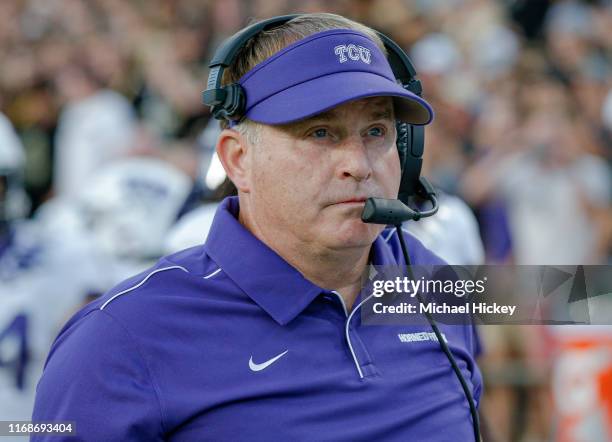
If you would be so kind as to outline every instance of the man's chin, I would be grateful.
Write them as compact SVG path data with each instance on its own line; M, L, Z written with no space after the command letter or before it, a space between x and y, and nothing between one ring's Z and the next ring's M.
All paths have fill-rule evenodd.
M340 248L344 247L348 248L359 247L365 247L371 245L384 228L382 225L369 224L363 223L360 218L346 220L339 224L337 228L333 230L330 234L333 243L337 244Z

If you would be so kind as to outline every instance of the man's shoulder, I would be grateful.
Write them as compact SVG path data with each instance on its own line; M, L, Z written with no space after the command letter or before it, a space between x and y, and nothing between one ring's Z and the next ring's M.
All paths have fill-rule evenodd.
M402 233L412 265L447 265L445 261L428 248L410 232L402 228ZM388 247L393 255L397 264L405 263L402 251L400 239L396 227L388 227L383 230L380 236L386 247Z
M221 271L216 263L206 255L204 248L201 244L161 258L152 266L135 275L123 280L97 299L86 305L69 320L62 332L93 312L98 310L103 311L116 318L132 325L138 324L133 319L137 317L142 317L161 309L174 299L190 297L202 297L207 295L206 287L211 285L213 279L210 275L216 276Z

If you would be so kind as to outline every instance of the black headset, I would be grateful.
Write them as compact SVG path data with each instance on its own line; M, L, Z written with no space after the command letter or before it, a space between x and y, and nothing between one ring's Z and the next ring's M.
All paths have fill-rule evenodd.
M223 42L214 55L209 65L210 69L206 89L202 94L204 104L210 106L213 117L220 120L239 121L244 115L246 99L244 90L240 84L236 83L224 86L221 85L223 74L226 68L234 62L240 50L248 41L259 33L282 25L299 16L299 14L274 17L248 26ZM397 146L402 174L398 198L407 205L409 199L415 195L431 201L434 207L427 211L414 210L410 219L417 219L432 215L437 211L437 202L433 188L426 179L420 176L423 161L424 143L424 127L412 125L397 120ZM384 34L377 32L388 52L387 58L395 77L404 88L421 97L422 87L420 82L416 77L416 72L406 53L392 40Z

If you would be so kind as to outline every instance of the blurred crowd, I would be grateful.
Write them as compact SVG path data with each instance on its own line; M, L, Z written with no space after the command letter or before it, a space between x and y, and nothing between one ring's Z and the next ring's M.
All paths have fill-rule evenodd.
M36 234L59 243L72 235L96 232L91 247L78 253L91 254L94 247L121 259L120 268L86 289L93 294L106 290L113 281L140 270L142 263L194 241L203 242L218 197L226 193L224 176L213 150L218 126L200 100L208 72L207 63L220 42L251 21L285 13L326 11L344 15L386 33L408 52L424 85L424 95L437 111L435 120L426 130L425 174L444 194L461 201L474 225L470 234L481 250L460 263L481 264L612 264L612 2L608 0L323 0L13 0L0 2L0 176L4 168L16 170L15 182L0 182L0 194L25 188L14 215L40 221L43 226L22 240L25 252L13 259L15 269L33 260ZM595 423L582 419L604 405L597 396L579 412L558 408L559 394L549 380L553 356L548 339L559 341L557 334L526 328L503 330L483 329L488 359L482 362L489 388L484 404L503 440L611 440L612 424L612 402ZM606 331L586 348L604 349L604 365L588 379L608 376L607 392L612 396L612 332ZM0 280L8 265L1 255L9 242L1 237L11 229L0 226ZM130 197L122 196L119 181L128 176ZM0 312L0 341L5 337L2 321L12 319ZM455 234L449 241L457 251L462 247ZM448 210L450 224L454 222L459 209ZM142 223L161 214L150 229ZM20 330L16 318L6 330ZM574 348L563 339L559 348ZM3 363L0 342L0 370Z

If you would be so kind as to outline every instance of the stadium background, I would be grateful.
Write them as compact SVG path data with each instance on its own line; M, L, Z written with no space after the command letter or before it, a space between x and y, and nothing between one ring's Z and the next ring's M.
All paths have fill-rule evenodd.
M424 85L425 95L436 111L436 119L426 130L425 174L441 189L466 201L475 218L482 243L481 262L497 264L610 264L612 239L611 178L612 92L612 1L478 0L334 0L320 1L278 0L243 1L163 0L135 1L109 0L13 0L0 2L0 110L12 124L25 153L22 180L31 203L21 224L30 225L62 244L74 240L66 225L81 222L80 232L98 235L94 242L114 256L142 260L174 248L167 242L171 221L150 232L147 251L126 248L131 230L127 227L121 244L107 244L113 229L101 233L88 227L104 216L112 218L114 209L96 206L87 222L76 220L85 202L104 200L105 182L87 195L103 165L138 157L155 158L182 171L196 187L190 192L176 191L181 204L166 209L173 221L186 210L181 201L189 198L188 208L214 202L224 191L213 154L216 126L200 99L207 76L207 62L220 42L253 19L295 12L336 12L387 33L409 52ZM541 327L488 327L481 330L487 351L481 362L487 386L483 409L501 441L612 440L612 332L608 330L568 330L561 333ZM134 215L131 228L142 219ZM73 306L58 316L65 318ZM96 289L104 291L107 280Z

